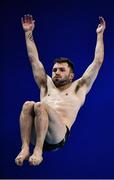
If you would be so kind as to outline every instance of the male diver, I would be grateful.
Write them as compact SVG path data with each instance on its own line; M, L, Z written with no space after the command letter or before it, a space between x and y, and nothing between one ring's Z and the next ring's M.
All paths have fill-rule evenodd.
M106 26L103 17L99 17L100 22L96 30L97 35L97 39L94 58L92 62L82 76L82 77L77 80L73 81L74 73L74 68L72 62L67 58L62 57L55 59L52 71L52 77L49 77L46 73L43 65L39 58L38 51L35 44L33 37L33 33L35 26L35 22L31 15L25 15L22 19L22 26L25 33L26 44L29 60L31 64L34 77L36 83L40 89L40 102L28 101L24 103L20 116L20 129L21 133L22 145L21 151L16 158L15 161L17 165L22 166L24 161L27 157L30 165L39 165L43 159L42 155L44 151L49 150L54 150L63 147L68 137L71 128L76 119L78 113L82 105L84 104L87 93L89 92L97 76L104 59L104 46L103 37L104 31ZM30 157L29 147L31 141L35 145L33 153Z

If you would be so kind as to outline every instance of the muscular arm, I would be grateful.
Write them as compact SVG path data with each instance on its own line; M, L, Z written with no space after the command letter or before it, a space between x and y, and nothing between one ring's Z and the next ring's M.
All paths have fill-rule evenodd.
M95 51L94 59L93 61L87 69L79 81L78 85L76 89L76 92L81 86L85 90L85 94L87 94L91 88L98 74L100 68L103 62L104 56L104 50L103 35L105 27L105 22L103 18L100 18L100 24L98 26L97 31L96 29L97 35L97 39Z
M33 37L34 23L34 19L33 21L32 16L28 15L25 15L23 20L23 17L22 20L22 25L25 32L25 36L27 49L29 60L31 64L34 77L34 78L36 82L39 87L44 87L45 89L47 82L47 76L45 72L45 70L40 60L39 61L38 51L35 44Z

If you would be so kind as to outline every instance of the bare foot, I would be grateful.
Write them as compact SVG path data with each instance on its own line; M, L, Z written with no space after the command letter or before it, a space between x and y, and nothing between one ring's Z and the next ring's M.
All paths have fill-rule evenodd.
M34 155L30 156L29 161L30 165L31 165L35 166L40 164L43 160L43 159L42 155L37 154L39 153L34 153L32 154Z
M25 149L22 149L21 151L15 159L15 163L19 166L22 166L23 165L23 161L29 158L30 155L29 150Z

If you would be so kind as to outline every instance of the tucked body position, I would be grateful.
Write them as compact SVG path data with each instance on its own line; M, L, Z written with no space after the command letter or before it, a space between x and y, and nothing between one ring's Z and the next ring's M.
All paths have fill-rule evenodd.
M66 142L71 128L76 119L78 113L82 105L84 104L87 93L89 92L97 76L104 59L104 48L103 37L104 31L106 26L103 17L99 17L100 22L96 30L97 36L96 46L93 60L92 62L82 76L82 77L76 80L73 80L74 76L74 67L71 61L67 58L62 57L55 59L55 61L52 70L52 77L49 77L46 73L44 67L42 63L39 59L38 50L36 47L33 37L33 31L35 27L35 22L31 15L25 15L22 19L22 25L25 35L27 49L29 60L31 64L34 77L35 81L40 89L40 102L26 101L23 106L20 116L20 128L22 143L21 151L17 156L15 160L17 165L22 166L25 159L28 159L30 165L38 165L42 162L43 158L43 152L49 150L56 150L64 146L65 142ZM31 156L29 149L31 142L34 146L33 153Z

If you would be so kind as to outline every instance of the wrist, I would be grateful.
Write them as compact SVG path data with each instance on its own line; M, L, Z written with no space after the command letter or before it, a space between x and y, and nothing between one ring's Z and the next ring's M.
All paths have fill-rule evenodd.
M31 30L27 30L26 32L25 30L25 35L32 34L32 31Z
M34 41L32 31L27 31L26 30L25 35L26 40Z
M99 35L103 35L105 30L106 29L101 29L103 30L96 30L98 36Z
M98 38L103 38L103 33L105 32L101 32L97 33L97 38L100 39Z

